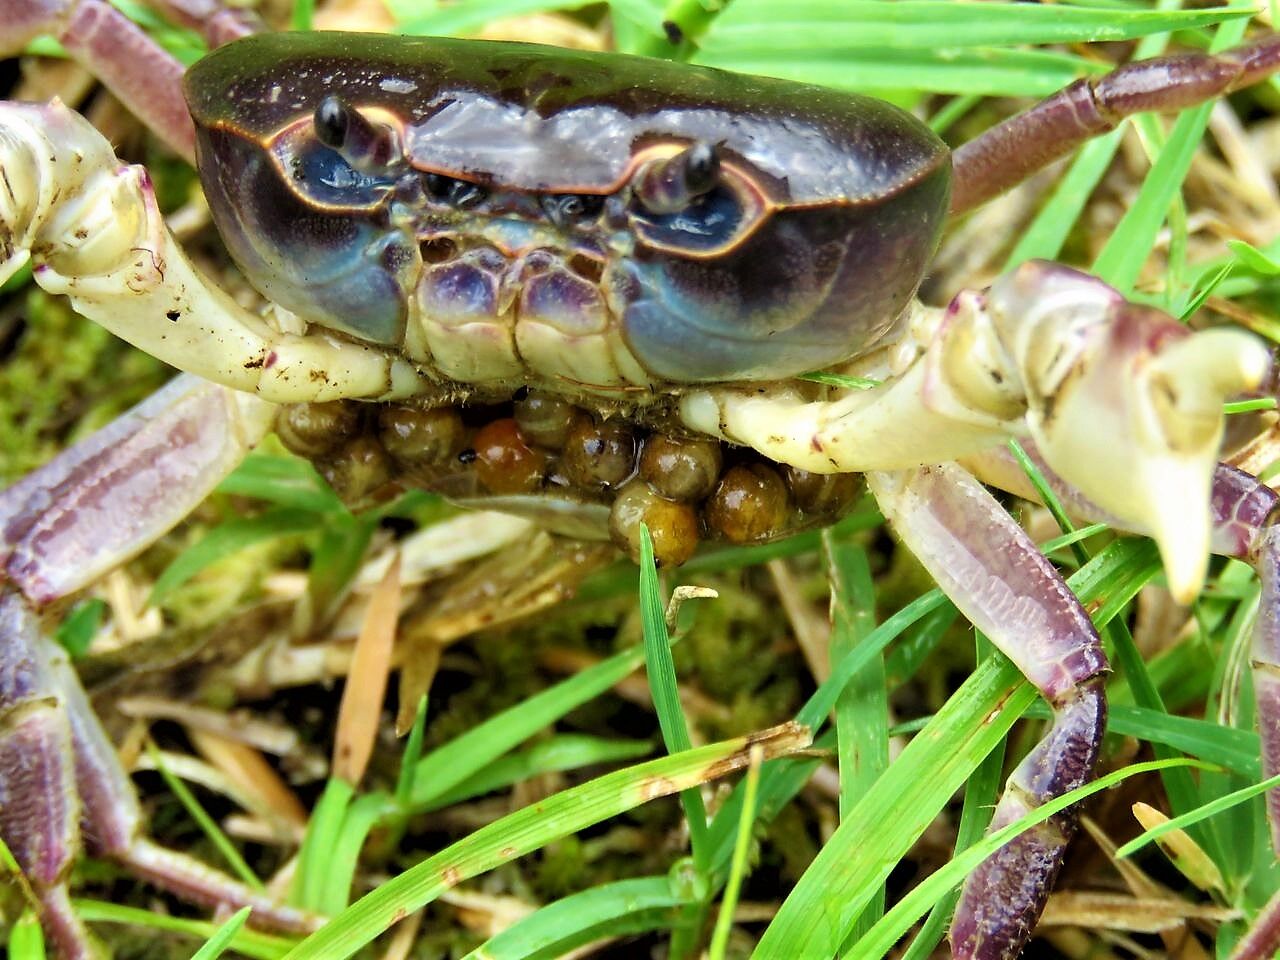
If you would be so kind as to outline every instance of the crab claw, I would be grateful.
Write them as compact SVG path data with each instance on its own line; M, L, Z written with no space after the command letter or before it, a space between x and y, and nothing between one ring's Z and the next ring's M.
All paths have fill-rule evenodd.
M1261 385L1270 366L1269 352L1258 340L1243 331L1219 329L1195 333L1162 312L1125 301L1117 292L1094 278L1056 265L1032 262L1002 279L989 292L989 306L996 314L1020 319L1006 342L1021 370L1028 399L1027 426L1049 467L1108 512L1151 535L1158 543L1171 593L1179 602L1189 602L1201 588L1209 555L1211 478L1218 458L1224 420L1223 400Z

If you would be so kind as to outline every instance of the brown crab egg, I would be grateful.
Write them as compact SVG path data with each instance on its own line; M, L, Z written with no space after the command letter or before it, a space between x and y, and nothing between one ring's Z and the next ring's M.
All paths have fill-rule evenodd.
M597 422L584 416L573 424L567 435L561 461L566 474L572 483L584 489L603 489L617 487L634 474L636 467L637 439L634 430L626 424L615 420Z
M610 532L614 543L638 561L640 557L641 525L648 526L653 546L655 561L659 567L680 566L691 557L699 542L699 523L696 511L691 505L663 497L642 479L636 478L624 485L615 497L610 512Z
M656 434L646 439L639 463L639 474L660 493L668 498L690 502L700 500L710 494L718 481L722 465L720 446L716 441L672 437Z
M378 418L379 438L383 446L397 462L405 466L426 465L441 465L455 458L465 444L465 428L456 407L442 407L423 409L397 405L381 409Z
M553 395L535 391L531 391L515 401L513 415L522 433L530 442L552 450L559 450L563 448L574 424L586 416L584 412L566 400Z
M544 455L529 446L514 419L504 418L488 423L478 431L472 440L476 473L480 483L488 492L496 494L513 494L534 492L541 486L546 466Z
M787 487L776 469L764 463L755 462L733 466L725 473L715 491L705 504L703 516L710 530L727 541L738 544L767 540L783 531L789 508Z
M281 408L276 418L276 431L285 447L298 455L310 458L323 456L338 447L357 431L360 421L359 405L347 400L289 405Z
M822 516L835 516L846 510L862 492L864 484L860 474L818 474L788 466L783 467L785 481L796 506L806 514Z
M349 504L357 504L393 479L393 466L386 452L374 438L369 436L357 436L334 453L315 462L321 474L343 501Z

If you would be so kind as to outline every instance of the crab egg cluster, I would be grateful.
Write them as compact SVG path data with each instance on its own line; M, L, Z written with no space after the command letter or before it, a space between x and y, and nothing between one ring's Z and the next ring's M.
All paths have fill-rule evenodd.
M375 405L349 401L302 404L282 408L276 431L289 449L311 460L345 500L357 503L398 487L422 487L462 501L489 498L534 504L543 499L607 510L608 534L619 547L638 559L642 523L649 528L658 564L673 566L685 563L703 539L741 544L771 540L832 521L846 511L862 491L856 475L822 475L772 463L752 451L599 415L555 395L524 391L509 403L482 407Z

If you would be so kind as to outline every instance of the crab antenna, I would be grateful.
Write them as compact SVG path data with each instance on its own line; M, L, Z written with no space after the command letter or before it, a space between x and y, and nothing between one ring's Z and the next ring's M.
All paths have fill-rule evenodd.
M641 205L651 213L660 214L676 213L711 191L718 181L720 161L716 146L704 141L698 141L674 156L646 164L636 178L635 193Z

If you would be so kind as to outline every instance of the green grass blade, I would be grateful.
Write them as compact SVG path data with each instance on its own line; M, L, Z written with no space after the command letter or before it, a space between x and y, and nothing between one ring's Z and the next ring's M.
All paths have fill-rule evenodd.
M1035 699L1030 685L1017 683L1017 671L1003 656L992 656L981 664L849 813L790 894L758 944L756 956L830 956L842 947L857 917L898 861L965 779ZM1101 626L1121 611L1160 566L1151 541L1132 538L1114 541L1067 582L1075 593L1094 609L1095 624ZM924 606L918 617L932 608L920 602L939 592L934 591L910 606ZM803 717L817 698L817 694L801 712ZM907 607L872 634L884 629Z
M796 715L796 722L813 729L820 727L834 706L844 688L872 658L880 654L884 647L911 625L948 602L940 590L931 590L889 617L879 626L868 634L856 648L844 656L835 666L830 677L822 683Z
M632 45L627 47L619 45L619 49L623 52L633 53L648 52L644 49L656 40L669 48L663 26L664 16L663 5L652 0L608 0L610 12L615 21L620 17L634 26L643 36L632 41Z
M868 49L851 56L848 51L822 46L805 51L769 48L721 50L709 44L697 52L692 61L714 67L826 85L839 89L867 92L921 90L962 95L1045 97L1081 76L1096 71L1094 64L1069 54L1042 51L989 48L970 48L953 51L920 50L896 52Z
M340 827L332 844L314 849L323 850L326 869L318 879L320 884L314 909L325 915L334 915L348 907L351 889L359 866L359 857L369 833L392 808L390 797L377 793L369 793L357 797L346 806Z
M541 951L567 952L583 933L598 937L596 931L603 927L607 933L613 933L624 918L630 915L659 913L674 921L676 911L685 903L673 890L668 877L662 876L630 879L600 885L557 901L541 908L490 939L467 955L463 960L522 960Z
M689 750L692 745L679 694L661 594L654 560L652 542L647 526L641 525L641 555L639 565L639 597L648 682L663 739L669 753L674 754ZM707 814L701 795L696 789L681 794L681 801L686 811L692 853L699 870L705 870L707 863Z
M211 922L176 917L160 912L93 900L77 899L72 903L78 915L87 922L125 924L179 934L206 941L217 931L219 925ZM295 943L287 938L262 933L249 929L240 929L234 936L230 946L236 953L254 960L280 960Z
M46 951L42 928L37 916L30 908L23 911L11 928L7 945L9 960L46 960Z
M652 753L653 743L643 740L609 739L580 734L558 734L546 740L540 741L523 750L499 758L474 775L433 800L426 809L434 810L502 789L542 774L580 769L588 766L609 764L634 759Z
M348 807L354 797L354 787L338 778L330 778L326 783L324 791L311 813L303 843L300 849L291 899L292 903L305 909L318 910L326 888L331 851L337 842Z
M344 514L349 512L338 496L319 474L311 463L299 457L257 452L246 457L239 466L220 483L217 489L223 493L257 498L271 502L283 507L291 507L319 514Z
M949 890L959 885L968 873L1000 847L1019 834L1069 806L1136 775L1175 767L1206 766L1195 761L1183 759L1151 761L1130 765L1045 803L1029 814L996 831L962 853L908 892L884 917L872 932L843 955L849 960L871 960L883 957L929 907L940 900Z
M191 960L216 960L232 943L237 935L244 926L252 911L252 907L246 906L238 911L221 924L211 937L193 955Z
M829 957L837 954L861 911L883 885L891 869L985 756L996 746L1036 695L1008 659L995 655L981 664L849 813L792 890L757 945L754 957Z
M946 601L905 631L886 658L885 663L886 682L892 690L914 677L927 657L941 642L959 614L954 606Z
M760 776L760 766L753 762L749 767L744 782L743 804L728 876L708 952L709 960L725 960L729 937L744 875L747 871L747 861L757 810L757 799Z
M656 798L687 789L740 768L746 762L750 747L763 742L774 754L792 751L808 741L807 734L790 727L770 732L768 742L755 737L738 738L654 760L605 775L580 786L568 789L483 827L372 891L295 947L289 954L290 960L340 960L362 948L399 919L423 907L460 882Z
M846 50L951 50L971 47L1125 41L1155 33L1206 26L1251 16L1251 11L1218 9L1195 11L1115 10L1057 4L1049 5L948 0L899 0L890 4L876 0L790 0L783 8L771 0L734 0L716 20L702 46L720 51L740 49L811 49L836 45Z
M1183 753L1219 764L1248 779L1255 780L1261 776L1260 743L1258 735L1254 731L1226 727L1213 722L1125 704L1111 704L1108 717L1108 732L1168 746Z
M1091 195L1111 164L1125 134L1124 125L1114 131L1087 143L1081 148L1064 177L1059 181L1050 198L1017 243L1005 265L1007 271L1030 258L1057 259L1070 232L1078 220ZM1165 35L1158 34L1144 38L1134 52L1134 61L1161 54L1168 41ZM1176 1L1162 0L1161 7L1176 6Z
M321 529L313 550L308 571L307 591L311 609L317 622L326 623L336 614L344 602L364 560L373 534L377 526L377 518L369 514L357 515L346 513L330 517Z
M845 687L836 701L835 712L838 744L837 753L841 783L839 804L842 815L847 813L863 790L879 776L888 764L887 687L882 657L872 655ZM827 560L831 590L831 660L837 664L870 636L875 628L875 591L867 555L860 545L826 538Z
M295 508L280 507L268 510L256 516L232 519L210 529L205 536L178 554L157 579L148 598L148 603L154 605L161 603L170 593L210 566L236 553L263 542L286 536L313 532L324 520L312 512Z
M1124 135L1124 128L1119 129L1089 142L1082 147L1066 173L1057 183L1049 199L1028 228L1024 231L1005 263L1006 272L1030 259L1055 259L1059 256L1068 236L1096 187L1110 166Z
M418 765L422 757L422 750L425 732L428 696L425 692L420 696L415 711L415 717L405 744L405 748L401 760L395 795L397 804L401 807L407 808L411 802Z
M313 23L315 0L294 0L293 8L290 23L291 29L298 31L307 31L313 29Z
M1093 265L1094 273L1124 293L1128 293L1132 288L1188 172L1192 158L1205 133L1212 103L1187 110L1180 116L1147 177L1143 181L1138 197L1128 209ZM1243 36L1247 20L1222 24L1217 31L1211 49L1220 50L1239 42ZM1232 6L1243 7L1239 0L1234 0Z
M1167 713L1167 709L1126 624L1119 619L1109 624L1106 631L1122 673L1139 706L1156 713ZM1179 767L1161 769L1161 777L1172 808L1178 814L1187 813L1199 804L1200 795L1190 771ZM1211 832L1198 829L1193 830L1194 838L1216 862L1221 858L1220 846ZM1164 743L1152 742L1153 751L1158 759L1170 759L1179 755Z
M890 643L915 623L950 605L940 590L932 590L904 607L871 632L835 665L829 678L823 682L796 715L795 722L811 729L819 729L833 709L846 685ZM809 765L790 761L783 763L767 764L762 773L761 798L761 818L767 820L798 791L810 774ZM741 813L743 798L739 787L715 815L707 833L710 850L709 869L712 876L721 878L730 861L736 829Z
M459 36L474 32L495 19L548 11L575 9L586 5L583 0L460 0L425 14L405 10L399 17L398 32L411 35Z
M99 598L88 598L77 603L59 625L55 633L54 639L68 654L74 660L84 655L88 650L102 623L107 607L106 602Z
M1208 802L1193 810L1168 820L1156 827L1146 831L1120 847L1115 854L1117 859L1129 856L1143 847L1172 831L1182 829L1236 806L1271 789L1280 787L1280 774L1259 782L1252 784Z
M482 723L425 756L416 767L411 809L426 808L440 796L475 774L513 748L582 704L606 691L632 672L643 662L644 652L641 647L634 647L592 666Z
M837 731L837 756L840 785L839 809L842 819L888 766L888 698L884 659L882 654L869 657L842 691L835 705L835 723ZM866 552L860 545L829 537L824 540L831 593L831 628L830 657L836 665L871 636L875 628L875 589ZM884 911L885 891L880 889L854 924L855 936L869 929Z
M259 892L265 889L261 881L244 860L234 845L213 819L203 808L185 784L169 770L154 742L147 741L147 753L155 768L161 775L171 792L175 795L192 818L215 847L238 878L249 888Z
M958 855L980 841L990 822L999 796L1006 741L1002 741L979 765L967 781L954 851ZM901 960L926 960L942 940L959 895L957 891L952 891L933 906L932 910Z
M817 759L803 760L795 758L767 763L763 766L758 798L756 819L758 823L768 823L792 800L809 781L819 764ZM725 883L745 802L745 784L739 783L717 812L709 829L709 840L712 851L710 877L713 888ZM835 747L834 732L828 732L814 742L813 750L820 753L831 753Z

